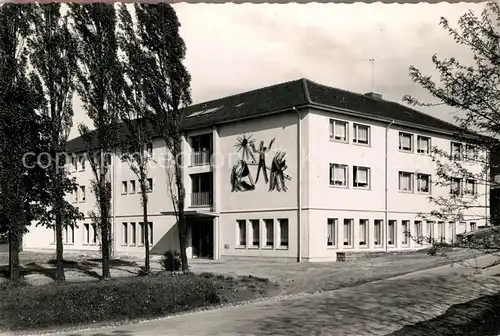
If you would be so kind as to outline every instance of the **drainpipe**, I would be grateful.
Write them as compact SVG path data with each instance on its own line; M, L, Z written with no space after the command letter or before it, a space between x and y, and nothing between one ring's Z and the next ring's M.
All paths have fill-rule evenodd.
M297 204L298 202L297 219L297 262L302 262L301 244L301 240L302 236L301 232L302 210L302 150L301 146L302 142L301 127L301 114L295 107L291 108L296 111L298 116L297 131L297 140L298 152L297 165L298 169L297 188Z
M393 119L388 125L386 128L385 135L385 175L384 173L385 179L385 190L384 194L385 200L384 208L385 214L385 226L384 224L385 232L385 236L384 234L385 242L385 248L387 252L388 250L388 238L387 233L388 235L388 133L390 126L394 123Z

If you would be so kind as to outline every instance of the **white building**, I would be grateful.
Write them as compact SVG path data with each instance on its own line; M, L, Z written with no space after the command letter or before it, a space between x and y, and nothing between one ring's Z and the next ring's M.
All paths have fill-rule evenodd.
M261 258L281 260L323 261L336 260L338 253L389 251L420 248L424 246L405 236L404 231L410 231L413 236L430 235L450 241L458 233L472 230L484 224L485 207L479 207L464 216L463 222L427 222L418 217L418 213L430 213L434 206L428 201L429 196L449 195L451 187L439 187L432 184L435 178L435 165L428 154L432 145L447 150L458 148L453 136L460 130L454 125L393 102L386 101L376 94L363 95L324 86L305 79L300 79L191 106L186 112L184 149L186 166L183 172L187 195L188 257L237 258ZM126 163L116 155L111 158L113 251L118 254L143 254L143 246L141 205L137 178ZM149 216L151 231L152 253L162 253L167 250L178 250L178 234L164 164L165 146L159 137L149 149L157 163L150 166ZM80 186L79 194L69 195L85 214L96 206L91 190L92 171L82 158L75 161L72 171ZM99 248L90 217L65 231L66 250L95 250ZM33 226L24 239L25 249L55 249L53 230ZM488 190L481 184L457 180L456 185L461 191L481 194L480 205L488 204ZM79 154L86 148L79 137L68 144L68 151ZM258 172L261 159L266 168Z

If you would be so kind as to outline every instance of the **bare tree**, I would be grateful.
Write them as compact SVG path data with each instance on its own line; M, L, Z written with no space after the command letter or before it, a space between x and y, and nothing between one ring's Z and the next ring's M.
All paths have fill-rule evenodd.
M122 158L128 162L130 168L138 178L140 190L143 219L145 258L144 273L148 275L151 271L150 266L150 240L148 214L148 194L152 187L149 183L148 176L148 167L152 159L153 147L153 129L145 97L143 78L145 71L144 64L145 56L141 47L140 41L133 23L132 17L125 4L121 4L119 11L120 22L119 44L124 56L122 62L122 67L124 71L123 104L120 115L125 127L126 136L122 140L121 147L125 153Z
M183 108L191 103L190 90L190 75L182 62L185 57L186 49L184 42L179 33L180 24L174 10L169 4L162 3L158 4L135 4L135 13L137 21L137 29L143 56L143 86L146 101L156 133L162 137L168 150L166 154L166 162L172 162L175 179L175 196L172 192L172 200L177 219L182 267L184 271L188 271L188 264L186 250L185 188L182 178L182 146L183 132L181 128L184 115Z
M122 72L118 58L118 46L116 32L116 12L113 4L94 3L90 4L70 4L70 11L78 44L78 63L77 74L78 82L77 89L89 117L93 120L96 130L92 132L83 124L79 125L79 131L87 145L87 149L89 160L94 176L93 188L98 204L99 225L101 232L101 243L103 278L110 278L109 266L111 239L110 213L111 205L111 184L109 174L111 162L111 153L117 144L119 117L120 99L122 83Z
M448 151L436 147L432 148L432 158L437 168L437 178L435 185L449 189L449 196L430 197L430 201L437 207L427 218L445 221L461 221L468 216L469 220L484 221L488 224L499 224L497 219L489 218L490 209L486 198L491 187L498 187L500 181L490 179L491 173L498 174L500 166L500 160L490 153L498 152L497 145L500 133L500 5L496 2L489 2L479 16L470 11L465 14L459 19L457 28L453 28L446 19L442 18L440 24L457 43L469 49L473 56L473 64L464 64L454 57L447 59L440 59L435 55L431 58L436 70L439 74L439 79L435 80L430 76L424 75L416 67L410 66L410 76L413 81L422 87L436 99L439 103L428 103L422 102L408 95L404 97L404 101L410 104L420 106L446 105L460 111L454 118L462 130L455 135L457 144ZM457 242L457 245L488 253L497 253L500 249L497 226L469 238L465 237ZM433 254L443 243L439 242L433 250Z

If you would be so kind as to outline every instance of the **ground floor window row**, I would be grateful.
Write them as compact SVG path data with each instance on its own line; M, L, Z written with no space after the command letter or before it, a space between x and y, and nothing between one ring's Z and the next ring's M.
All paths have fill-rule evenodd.
M340 222L339 218L327 218L327 247L336 247L341 243L344 247L361 246L367 246L372 242L374 246L382 246L385 242L389 246L394 246L398 244L409 246L411 238L418 244L430 243L432 241L449 242L453 242L457 234L464 232L477 230L477 222L448 222L450 229L446 231L446 223L443 221L436 222L430 221L423 222L415 219L412 224L410 220L388 220L387 227L384 227L384 220L380 219L375 219L371 227L369 219L359 219L356 223L354 219L345 218ZM342 223L342 237L339 237L340 224ZM354 230L358 231L354 242L355 237ZM387 239L384 239L384 235L387 235Z
M139 223L133 222L128 223L123 221L122 226L122 246L136 246L138 241L140 246L145 244L145 232L144 223L140 222ZM97 245L99 242L99 227L94 223L84 223L82 232L83 236L83 245ZM78 230L78 227L73 224L63 226L63 244L68 245L73 245L75 242L75 229ZM153 243L153 222L148 222L149 236L149 243L151 247ZM56 244L56 234L55 227L53 227L53 244Z
M140 247L145 245L145 226L143 222L122 222L122 239L121 246L137 246L138 243ZM148 221L148 236L149 246L153 246L153 223Z
M289 220L286 218L280 218L278 219L261 219L238 220L236 221L237 227L237 233L236 244L237 248L262 249L288 249L289 241Z

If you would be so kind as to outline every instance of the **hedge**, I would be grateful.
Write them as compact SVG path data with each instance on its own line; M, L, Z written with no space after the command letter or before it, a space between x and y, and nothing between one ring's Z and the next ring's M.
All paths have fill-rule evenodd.
M70 283L62 285L51 284L38 286L26 285L19 287L4 285L0 287L2 298L0 302L0 330L46 329L56 326L72 326L99 322L158 317L178 312L227 301L226 293L234 293L250 289L256 295L262 295L265 291L262 287L269 286L267 282L254 279L249 287L248 282L225 277L199 276L191 274L172 276L157 276L122 278L96 282Z

